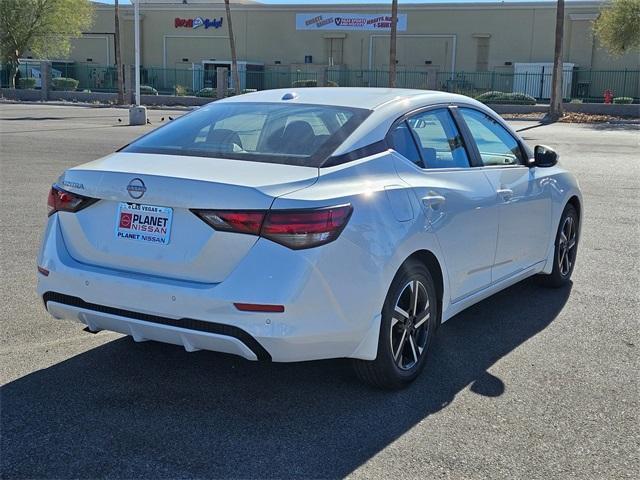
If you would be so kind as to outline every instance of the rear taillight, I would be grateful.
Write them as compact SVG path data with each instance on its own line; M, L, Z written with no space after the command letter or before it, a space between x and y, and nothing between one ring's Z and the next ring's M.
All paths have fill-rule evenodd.
M49 216L58 211L76 212L98 201L98 199L82 196L63 190L55 185L50 190L47 203Z
M192 210L195 214L212 227L217 230L259 235L260 231L266 212L264 211L224 211L202 210Z
M336 239L340 234L346 225L352 212L351 205L342 206L312 210L286 211L269 211L266 217L261 232L261 236L293 249L299 249L308 248L328 243Z
M346 225L352 213L352 207L347 205L317 209L291 210L245 211L192 210L196 215L216 230L228 231L258 235L271 240L292 249L300 249L309 248L329 243L338 237Z

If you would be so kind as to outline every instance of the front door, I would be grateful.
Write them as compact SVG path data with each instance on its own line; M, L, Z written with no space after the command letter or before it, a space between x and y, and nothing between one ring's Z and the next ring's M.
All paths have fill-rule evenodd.
M412 188L423 206L423 212L436 235L443 255L449 279L450 301L455 302L488 286L491 282L491 270L495 254L498 225L498 208L494 190L481 169L471 167L468 153L455 122L447 108L437 108L418 113L398 125L390 134L390 140L399 157L399 174Z
M482 169L492 186L500 206L500 223L496 253L492 276L492 281L497 282L529 267L545 259L551 230L551 194L545 177L538 168L528 168L525 153L513 135L495 119L483 112L469 108L458 108L476 144L483 165Z

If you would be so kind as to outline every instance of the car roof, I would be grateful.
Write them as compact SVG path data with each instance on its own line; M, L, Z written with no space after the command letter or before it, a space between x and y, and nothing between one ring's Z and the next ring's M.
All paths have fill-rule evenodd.
M394 88L348 87L309 87L295 88L267 90L249 93L240 96L227 98L221 101L230 102L246 102L293 103L319 105L327 105L374 110L390 102L419 97L423 97L427 103L431 96L435 100L442 101L442 95L455 96L453 95L435 91ZM286 96L293 97L288 99L284 98Z

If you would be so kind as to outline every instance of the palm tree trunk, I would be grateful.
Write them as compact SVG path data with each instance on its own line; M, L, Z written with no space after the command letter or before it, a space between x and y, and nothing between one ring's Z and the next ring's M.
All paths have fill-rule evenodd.
M390 43L389 68L389 87L392 88L396 86L396 49L398 9L398 0L392 0L391 24Z
M116 73L118 93L117 98L117 105L124 105L124 80L123 75L124 71L122 63L121 47L120 42L120 34L119 11L119 0L115 0L114 11L115 9L115 16L114 20L115 24L114 36L115 52Z
M231 66L233 82L235 87L236 94L240 95L241 91L241 87L239 79L237 61L235 42L232 25L231 11L230 10L229 0L225 0L225 5L227 21L231 54Z
M553 69L551 89L550 108L548 116L549 120L554 121L558 120L563 114L563 91L562 87L563 73L563 60L562 56L563 44L564 14L564 0L558 0L557 3L555 38L554 65Z
M17 85L16 84L16 80L18 72L19 64L17 60L12 57L9 59L10 77L10 88L16 89Z

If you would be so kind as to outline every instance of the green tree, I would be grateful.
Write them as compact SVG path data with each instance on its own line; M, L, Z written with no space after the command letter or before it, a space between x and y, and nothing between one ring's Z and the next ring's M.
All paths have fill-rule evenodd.
M68 55L70 48L70 39L78 36L91 26L93 18L93 6L90 0L0 0L0 61L8 64L12 70L12 85L15 86L15 76L19 59L27 50L35 57L45 58L62 57Z
M601 44L613 55L620 55L632 49L636 49L640 47L640 0L613 0L610 4L603 9L594 23L594 31Z

